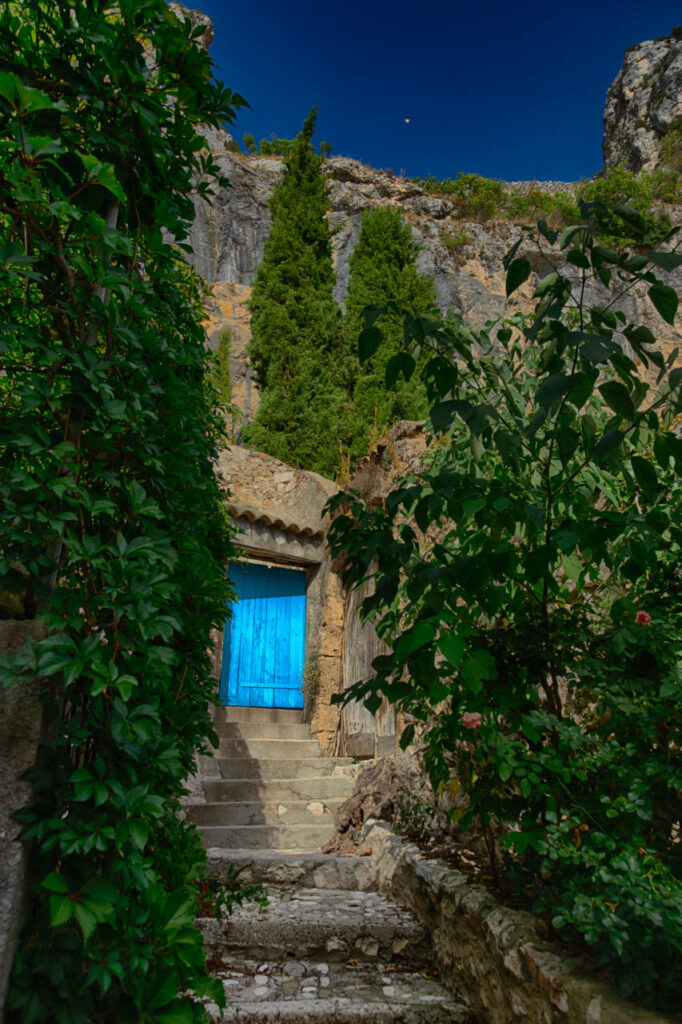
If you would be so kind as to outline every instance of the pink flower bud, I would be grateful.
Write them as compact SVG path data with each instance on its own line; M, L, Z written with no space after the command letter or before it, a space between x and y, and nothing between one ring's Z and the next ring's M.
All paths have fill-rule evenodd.
M482 716L479 712L472 713L466 712L461 717L461 722L464 728L471 730L479 729L482 721Z
M651 616L648 612L644 611L640 611L636 613L635 620L636 624L644 625L648 624L651 620Z

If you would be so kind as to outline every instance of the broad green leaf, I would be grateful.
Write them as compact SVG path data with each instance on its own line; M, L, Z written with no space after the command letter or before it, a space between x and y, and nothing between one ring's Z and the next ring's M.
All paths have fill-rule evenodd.
M414 740L415 730L415 726L411 723L405 727L400 737L399 743L401 750L406 750Z
M372 326L364 329L360 334L358 340L358 350L359 358L361 363L367 362L376 352L380 346L383 340L383 333L377 326Z
M649 251L646 255L649 261L667 272L671 272L682 266L682 254L671 252L663 252Z
M513 260L508 269L506 277L506 295L509 296L523 284L527 280L531 273L532 268L528 259L524 258L518 258Z
M631 463L634 475L642 491L649 501L655 501L659 491L657 474L652 464L645 459L639 456L632 456Z
M446 635L439 638L438 647L445 658L448 664L455 668L459 666L467 643L466 638L460 635Z
M560 373L556 373L547 378L541 385L538 390L535 397L536 405L543 407L548 407L569 393L575 385L577 381L577 376Z
M160 1013L154 1018L159 1024L194 1024L196 1019L194 1007L188 1004L183 1005L178 1005L176 1008L164 1013Z
M409 354L405 352L399 352L390 358L386 365L385 376L385 382L386 388L392 388L400 375L407 381L411 378L416 367L416 363L413 357Z
M166 912L169 912L169 916L164 925L164 930L167 931L185 927L191 924L194 918L194 905L192 900L183 894L176 894L168 898L167 903Z
M609 381L598 388L606 403L613 411L629 420L634 419L635 411L632 400L629 393L623 384L617 381Z
M373 326L379 317L385 313L387 307L368 306L363 309L362 314L366 327L369 328Z
M621 445L624 436L622 432L618 430L612 429L605 433L595 448L591 451L590 455L593 460L599 460L616 449Z
M483 687L483 682L487 680L493 680L497 678L498 674L495 661L490 652L483 650L478 650L461 664L460 672L466 687L477 695Z
M447 431L451 425L455 417L461 409L463 403L456 400L452 400L440 403L431 409L429 417L433 428L438 434Z
M672 287L658 283L651 286L648 292L649 297L658 312L667 323L673 325L678 306L678 299L676 291Z
M432 623L424 621L419 621L398 639L395 645L395 653L397 658L401 660L405 660L416 651L428 644L432 642L436 634L436 628Z

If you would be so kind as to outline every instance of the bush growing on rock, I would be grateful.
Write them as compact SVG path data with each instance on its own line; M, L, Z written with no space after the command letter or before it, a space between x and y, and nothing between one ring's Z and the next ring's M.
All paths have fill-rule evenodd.
M485 832L494 873L503 858L506 877L533 894L536 909L548 913L559 936L582 937L622 991L665 1007L682 995L682 861L680 835L682 812L682 574L680 570L682 441L678 432L682 379L675 352L664 358L653 333L618 310L618 295L634 286L644 289L663 321L674 322L678 295L659 275L682 266L677 252L618 253L599 243L598 233L609 218L621 217L626 230L646 229L637 211L622 205L616 214L601 203L580 203L581 222L559 234L542 222L517 243L505 261L508 295L531 277L525 246L532 242L548 254L556 270L537 283L535 313L477 329L462 322L405 318L401 372L409 379L419 364L431 405L432 452L422 474L402 480L380 507L367 507L353 494L332 499L331 552L344 556L346 584L375 583L362 608L391 650L374 661L375 678L358 682L345 696L377 707L382 695L422 723L423 756L435 790L458 777L469 798L459 826L478 822ZM381 345L381 310L371 310L359 344L367 357ZM406 746L415 736L411 726L401 738ZM625 339L638 362L626 354Z

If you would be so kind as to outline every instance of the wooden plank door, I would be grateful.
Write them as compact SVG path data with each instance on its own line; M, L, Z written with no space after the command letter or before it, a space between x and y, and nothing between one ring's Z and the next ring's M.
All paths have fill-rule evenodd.
M303 677L305 642L306 576L305 571L279 568L256 563L233 563L228 571L238 598L232 607L232 617L225 624L219 700L221 704L241 706L303 708Z

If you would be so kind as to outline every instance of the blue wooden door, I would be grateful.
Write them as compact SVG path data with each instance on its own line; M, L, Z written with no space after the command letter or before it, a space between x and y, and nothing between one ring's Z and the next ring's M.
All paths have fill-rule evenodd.
M232 616L225 624L219 703L240 706L303 708L303 677L305 638L306 576L305 571L277 568L255 563L234 563L228 573L238 598L232 606Z

